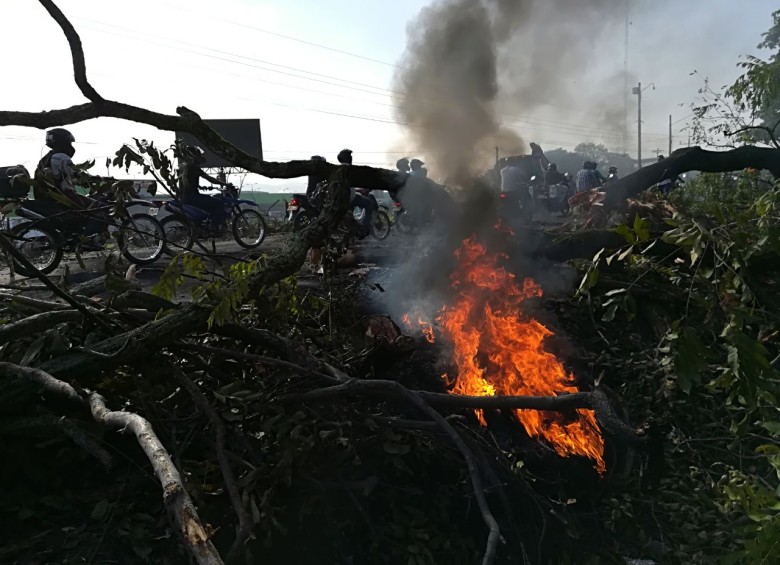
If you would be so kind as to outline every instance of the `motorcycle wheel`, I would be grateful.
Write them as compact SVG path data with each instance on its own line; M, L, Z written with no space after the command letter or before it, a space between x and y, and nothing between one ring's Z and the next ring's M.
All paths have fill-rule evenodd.
M159 221L147 214L134 214L128 219L124 221L120 227L118 235L118 244L122 254L130 262L139 265L145 265L153 263L162 255L166 242L164 230Z
M55 270L62 260L63 250L61 246L57 245L57 239L53 233L44 228L34 227L30 224L21 224L12 231L14 248L23 255L34 269L29 268L28 265L20 263L17 259L13 259L14 272L26 277L36 276L35 269L43 274L48 274Z
M252 249L261 245L265 238L266 234L266 227L265 222L261 214L255 210L241 209L239 213L234 218L232 224L232 231L236 242L241 246L248 249Z
M376 239L383 240L389 236L391 228L390 219L386 212L380 210L375 213L371 227L371 233Z
M174 215L169 215L160 222L165 238L164 253L170 256L174 256L187 251L191 250L195 240L194 226L188 219Z

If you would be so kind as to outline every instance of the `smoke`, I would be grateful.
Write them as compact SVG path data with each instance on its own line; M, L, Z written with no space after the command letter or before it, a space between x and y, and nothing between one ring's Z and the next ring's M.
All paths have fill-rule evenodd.
M623 97L623 26L627 0L438 0L423 9L407 28L407 47L394 78L394 87L404 93L396 103L396 118L405 125L408 140L423 150L430 170L447 184L464 187L494 162L496 146L503 155L525 153L529 147L522 136L523 126L518 120L534 120L535 111L555 109L555 121L564 122L575 115L582 124L584 107L595 130L607 124L613 133L624 128ZM609 69L601 75L593 70L597 68Z

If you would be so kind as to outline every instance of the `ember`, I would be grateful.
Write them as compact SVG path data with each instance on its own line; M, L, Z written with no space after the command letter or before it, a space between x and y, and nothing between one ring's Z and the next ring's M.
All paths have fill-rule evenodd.
M553 396L562 393L578 392L571 375L567 374L560 360L544 349L543 340L554 333L537 321L523 315L523 301L543 295L541 288L532 279L525 279L521 286L514 276L498 264L498 255L488 255L485 248L471 236L456 253L459 263L457 270L451 275L453 288L458 292L454 304L445 306L438 320L440 328L455 346L453 360L458 369L457 379L444 374L452 394L483 396L508 395ZM575 419L565 419L560 413L518 409L515 414L530 436L543 439L561 456L580 455L592 459L599 474L605 471L603 456L604 443L593 412L578 408ZM476 411L482 425L486 424L483 413Z

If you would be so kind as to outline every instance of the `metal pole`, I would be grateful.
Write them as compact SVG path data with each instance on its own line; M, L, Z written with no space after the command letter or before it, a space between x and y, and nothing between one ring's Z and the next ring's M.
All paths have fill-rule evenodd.
M629 0L625 0L625 32L624 55L624 113L623 136L623 145L622 149L624 153L628 153L629 125L629 83L628 65L629 49L629 27L630 23L629 12Z
M673 136L672 135L672 115L669 115L669 146L668 155L671 155L672 151Z
M637 160L638 168L642 168L642 155L641 134L642 120L641 111L642 89L641 82L639 82L637 87L638 99L638 151Z

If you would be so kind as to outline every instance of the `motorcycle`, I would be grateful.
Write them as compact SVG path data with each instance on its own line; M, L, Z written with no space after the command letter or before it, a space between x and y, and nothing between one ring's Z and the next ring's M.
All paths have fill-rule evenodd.
M301 194L295 194L288 205L288 217L292 217L293 231L300 231L318 217L324 207L327 185L322 182L312 193L311 198ZM348 212L340 228L347 239L351 239L359 236L360 226L366 212L362 208L354 207L352 211ZM374 214L373 222L370 228L371 235L380 240L386 239L389 235L391 226L388 214L381 209L377 209ZM291 205L294 209L290 210Z
M190 250L196 240L221 238L226 235L229 226L234 239L241 247L252 249L261 245L266 235L266 224L261 214L255 209L259 205L251 200L238 198L238 191L231 185L220 189L220 194L214 197L223 203L227 216L227 223L216 226L208 212L190 204L184 204L177 200L167 201L164 206L169 213L161 222L166 237L165 253L172 256ZM248 209L242 207L246 205L253 207Z
M75 210L52 214L50 207L34 200L23 199L15 214L23 220L11 229L11 235L15 247L36 270L44 274L49 274L59 266L65 252L80 252L84 250L102 250L111 236L115 236L120 253L133 264L146 265L155 262L162 254L165 241L163 228L153 215L157 211L149 201L131 199L114 203L107 195L97 199L101 206L85 210ZM94 237L87 241L83 231L83 217L95 219L105 223L107 229L99 235L101 240L100 245L95 245ZM14 271L24 276L34 276L35 272L14 258ZM130 207L143 207L148 209L148 213L128 213Z

